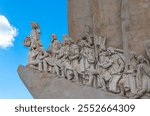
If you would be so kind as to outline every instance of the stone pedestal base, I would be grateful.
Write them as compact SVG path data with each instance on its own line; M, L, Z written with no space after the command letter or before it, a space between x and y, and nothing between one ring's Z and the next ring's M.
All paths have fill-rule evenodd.
M86 86L80 85L77 83L72 82L63 78L59 78L59 77L53 74L41 73L39 71L29 68L30 67L19 66L18 69L18 73L21 79L28 89L34 98L41 99L124 99L125 97L114 94L107 92L103 91L103 90L90 87Z

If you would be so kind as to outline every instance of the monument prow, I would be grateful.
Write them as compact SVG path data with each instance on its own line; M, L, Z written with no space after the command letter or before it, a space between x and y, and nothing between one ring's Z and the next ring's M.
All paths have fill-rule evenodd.
M85 36L81 37L83 38L77 42L74 42L72 38L67 35L63 35L63 42L61 43L57 38L56 34L52 34L52 42L47 51L42 47L42 43L39 38L40 34L38 30L40 26L36 23L32 23L32 31L31 35L26 37L24 41L24 45L29 48L28 63L26 67L20 66L18 70L19 75L26 86L34 98L68 98L72 99L78 98L82 99L93 98L91 99L102 98L150 98L150 68L149 61L142 55L137 55L136 51L131 51L128 60L123 50L116 48L110 47L106 48L106 40L107 38L94 34L91 27L85 24ZM147 51L149 54L149 48L145 45Z
M29 36L26 37L24 41L24 45L29 48L28 62L26 67L20 66L18 72L21 78L34 98L80 98L91 99L108 98L112 99L119 98L150 98L150 33L149 18L147 17L150 9L149 5L150 1L132 0L92 0L68 0L69 35L62 35L62 42L58 41L56 33L51 35L52 40L48 50L44 49L40 40L41 28L35 21L31 23L32 30Z
M123 99L127 97L120 96L107 92L104 91L100 89L96 89L91 87L86 86L82 86L76 83L74 83L70 81L63 78L60 78L56 75L55 74L41 73L40 72L29 67L24 66L20 65L18 68L18 73L21 79L33 97L33 98L40 99L111 99Z

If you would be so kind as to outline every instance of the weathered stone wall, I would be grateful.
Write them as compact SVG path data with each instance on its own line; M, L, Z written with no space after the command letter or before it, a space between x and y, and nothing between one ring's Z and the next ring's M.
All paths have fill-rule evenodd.
M92 26L94 30L94 31L96 34L104 36L108 38L108 39L107 43L108 42L107 46L119 47L119 48L123 47L120 45L122 45L121 36L121 27L120 12L119 12L121 8L120 9L121 5L120 0L94 0L92 5L93 9L93 26Z
M150 40L150 0L130 0L128 1L129 7L129 31L128 35L129 35L128 39L129 43L129 47L131 50L135 50L139 52L137 53L145 53L144 50L145 52L143 45L143 44L146 40Z
M79 39L82 35L83 29L83 25L86 24L90 25L93 29L94 33L104 36L108 38L107 45L108 46L117 47L117 48L133 50L137 51L140 54L145 54L145 50L143 45L145 41L146 40L150 39L150 0L68 0L69 28L69 35L75 39Z
M69 23L68 21L69 25L69 31L70 35L74 38L77 39L82 36L83 29L83 25L86 24L90 25L91 27L92 23L92 6L91 8L92 1L90 0L68 0L69 7L68 5Z

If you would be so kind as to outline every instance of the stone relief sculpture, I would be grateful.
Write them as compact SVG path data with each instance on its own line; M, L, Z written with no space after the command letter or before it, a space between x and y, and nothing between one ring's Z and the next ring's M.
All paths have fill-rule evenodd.
M49 53L49 57L45 58L43 62L44 62L44 69L46 72L51 71L49 72L55 73L55 71L57 75L59 75L59 71L54 68L56 68L55 63L56 62L58 58L57 59L59 51L61 46L61 44L57 39L56 35L54 34L52 34L52 40L51 44L48 49L47 53Z
M122 78L119 83L120 91L120 95L125 95L129 97L131 97L135 95L136 95L137 91L136 79L137 67L137 55L135 51L132 51L130 54L130 56L129 61L126 62L125 67L125 68Z
M72 38L67 35L63 35L63 41L61 42L58 40L56 34L52 34L52 41L47 51L43 49L40 39L40 35L41 33L39 25L36 23L31 23L32 29L31 34L27 37L26 37L24 41L24 45L29 48L28 62L27 66L35 69L41 71L39 72L52 73L58 75L58 77L67 79L73 82L79 83L85 86L89 86L94 87L98 89L103 89L103 90L131 98L139 98L145 95L150 96L150 67L149 62L144 56L140 55L138 56L135 51L131 51L129 56L130 56L128 60L125 60L124 51L118 48L106 47L106 38L98 35L94 34L91 27L85 24L85 34L78 42L74 42ZM149 44L145 44L146 53L150 58Z
M137 60L138 61L137 70L137 76L136 74L137 82L137 88L138 90L136 95L135 98L139 98L140 97L145 93L148 95L149 95L150 89L150 71L149 62L143 57L145 56L140 55Z

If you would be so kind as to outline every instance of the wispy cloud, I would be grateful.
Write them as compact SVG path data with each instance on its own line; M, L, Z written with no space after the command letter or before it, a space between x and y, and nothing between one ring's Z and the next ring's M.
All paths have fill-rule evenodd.
M0 15L0 48L4 48L3 49L13 46L13 41L14 43L15 38L17 35L17 29L11 25L6 17L2 15Z

